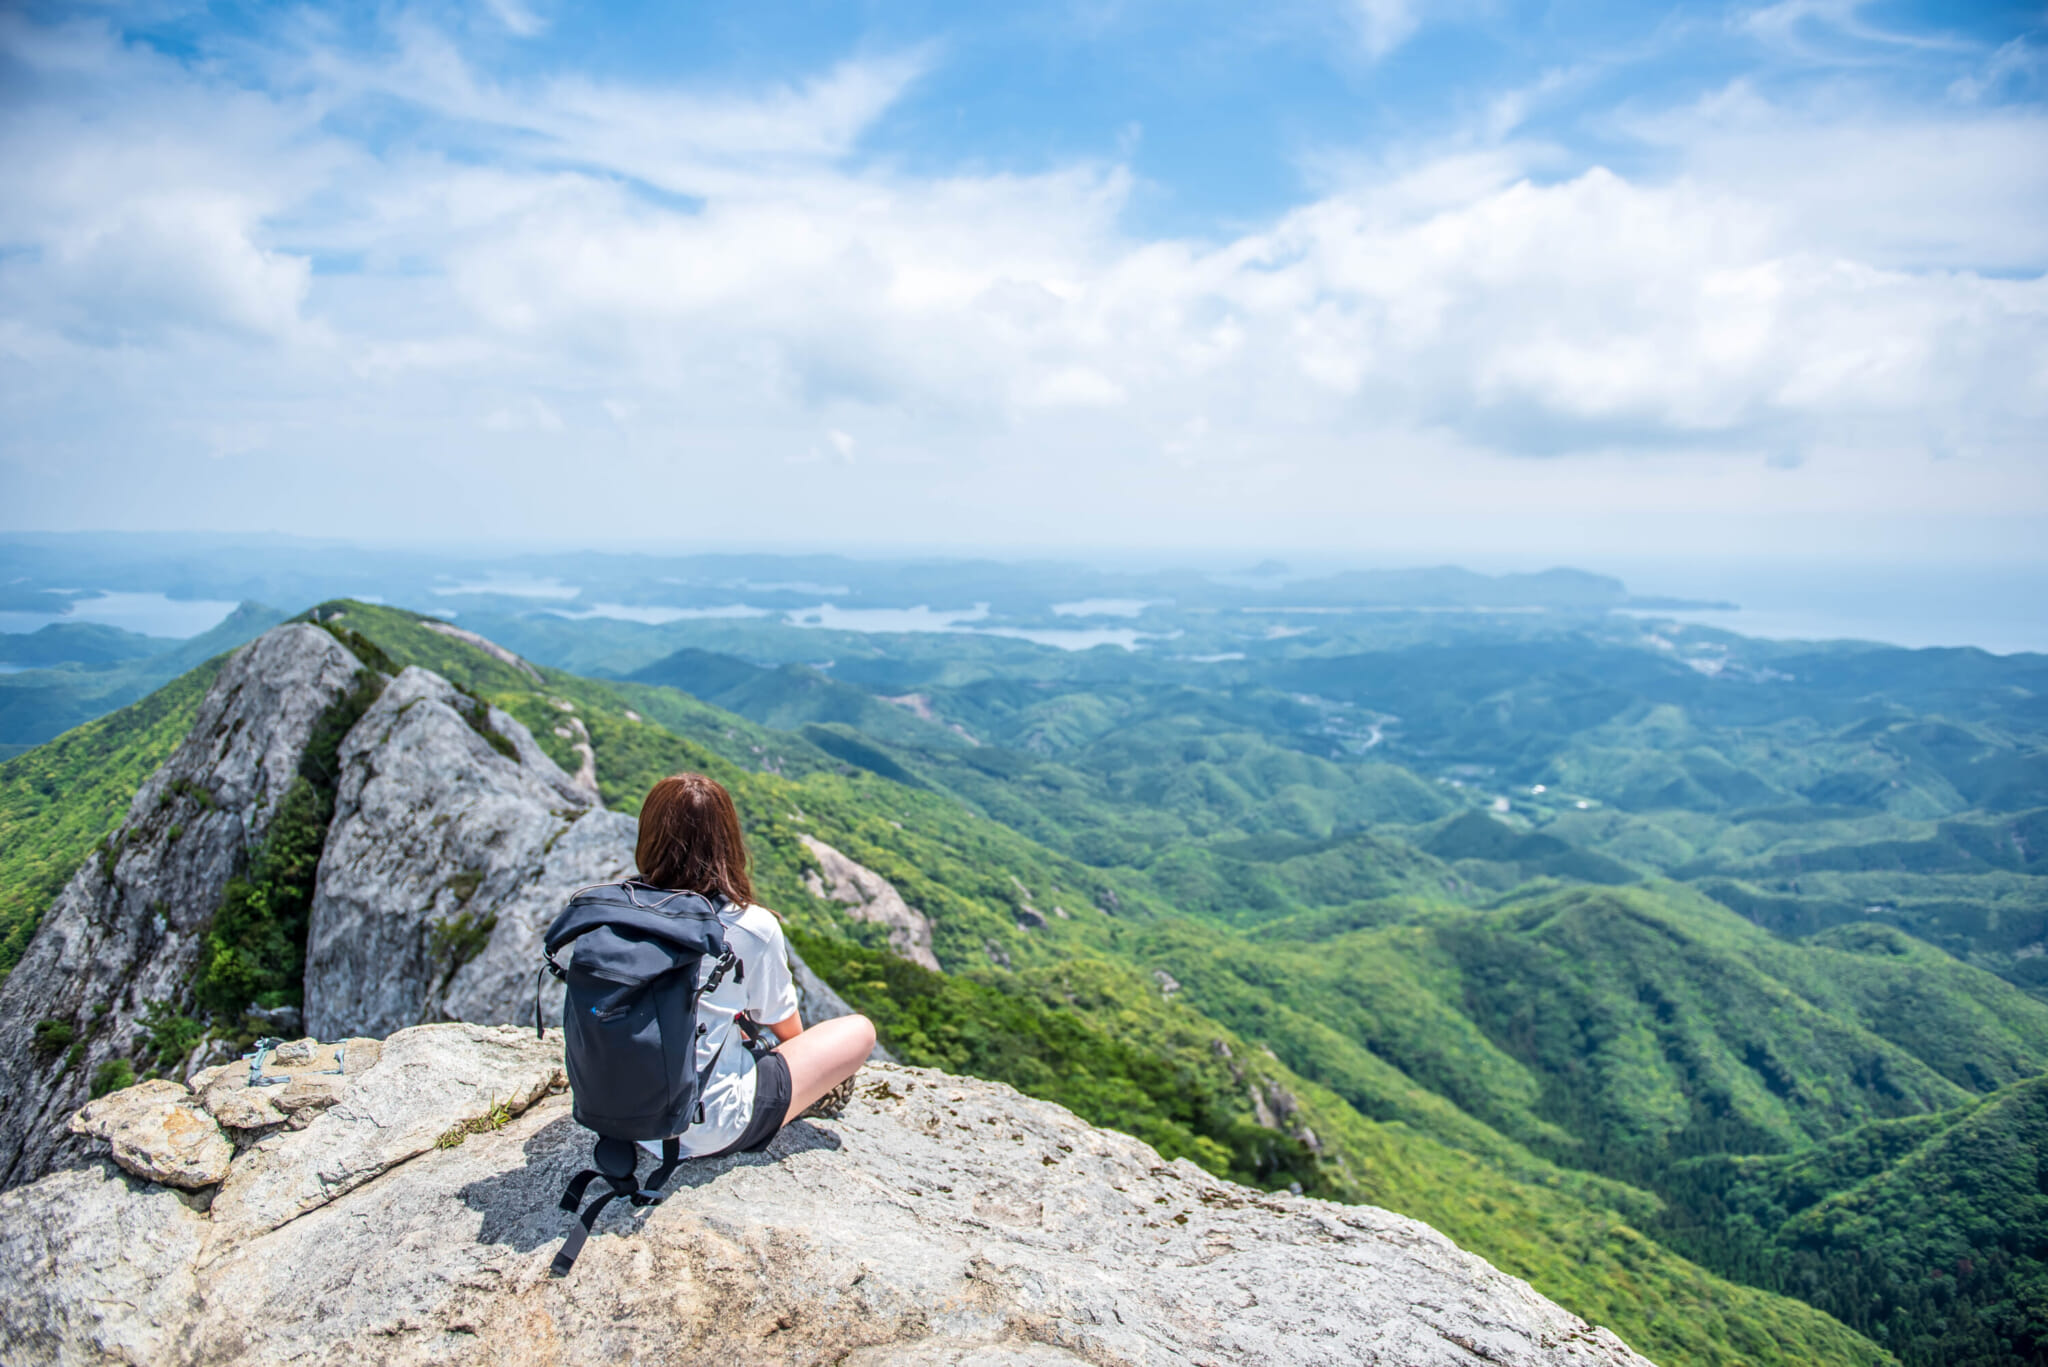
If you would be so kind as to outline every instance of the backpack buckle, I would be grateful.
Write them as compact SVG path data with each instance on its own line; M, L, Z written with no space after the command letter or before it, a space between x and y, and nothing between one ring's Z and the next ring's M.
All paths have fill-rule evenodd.
M701 989L702 993L708 993L716 989L722 982L728 971L732 971L736 982L744 982L744 970L743 963L731 949L727 948L715 963L714 969Z

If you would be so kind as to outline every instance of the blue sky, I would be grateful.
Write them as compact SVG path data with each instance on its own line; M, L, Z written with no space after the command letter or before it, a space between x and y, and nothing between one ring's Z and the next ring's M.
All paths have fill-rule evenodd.
M1724 4L1298 3L563 5L497 0L476 5L12 7L0 27L0 524L20 528L159 527L590 543L621 509L638 544L695 537L705 509L735 545L1290 547L1374 555L1744 550L1945 557L2024 554L2048 527L2048 13L2039 5Z

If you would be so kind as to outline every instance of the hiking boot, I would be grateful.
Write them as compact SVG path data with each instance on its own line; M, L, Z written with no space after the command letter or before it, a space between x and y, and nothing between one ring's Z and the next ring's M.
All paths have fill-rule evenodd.
M849 1077L833 1088L811 1105L800 1117L836 1118L840 1116L853 1095L855 1078Z

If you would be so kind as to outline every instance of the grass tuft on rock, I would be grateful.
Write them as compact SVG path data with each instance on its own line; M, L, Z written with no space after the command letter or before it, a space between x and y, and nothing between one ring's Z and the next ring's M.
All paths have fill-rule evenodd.
M507 1103L494 1101L491 1107L483 1114L460 1122L441 1135L435 1142L436 1149L450 1149L461 1146L470 1135L490 1132L503 1128L514 1116Z

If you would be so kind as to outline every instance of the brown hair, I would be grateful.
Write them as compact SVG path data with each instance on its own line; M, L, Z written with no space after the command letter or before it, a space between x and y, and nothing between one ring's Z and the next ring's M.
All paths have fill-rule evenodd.
M748 906L753 900L747 855L738 814L729 792L718 782L700 773L683 773L659 780L647 795L640 812L637 860L641 881L660 888L695 892L705 896L722 895L737 905Z

